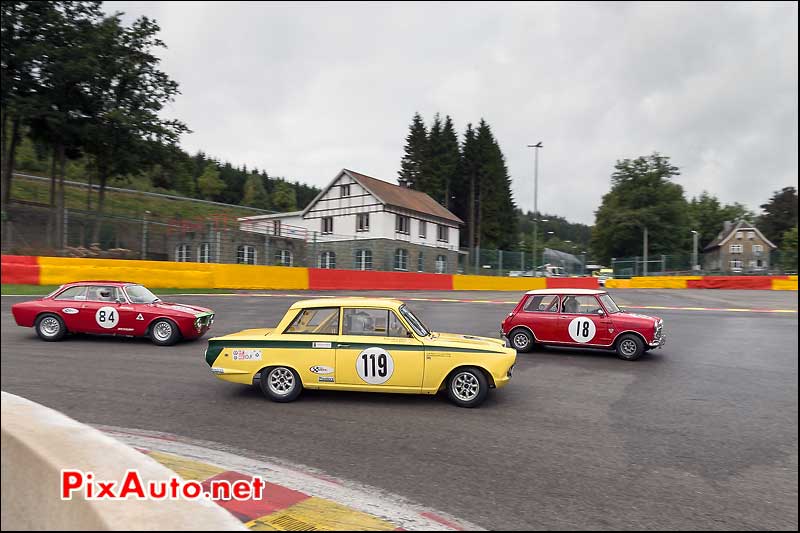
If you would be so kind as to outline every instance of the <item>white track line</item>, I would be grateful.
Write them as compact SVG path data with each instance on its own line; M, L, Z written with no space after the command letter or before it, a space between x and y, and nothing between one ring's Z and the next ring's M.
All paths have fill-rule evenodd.
M400 496L374 487L335 478L306 466L291 463L277 458L267 457L257 460L219 449L226 447L218 443L183 438L171 434L98 425L98 429L133 447L170 453L247 474L260 476L270 482L317 497L323 498L382 519L406 530L425 530L450 531L459 529L468 530L485 530L475 525L442 512L424 507Z

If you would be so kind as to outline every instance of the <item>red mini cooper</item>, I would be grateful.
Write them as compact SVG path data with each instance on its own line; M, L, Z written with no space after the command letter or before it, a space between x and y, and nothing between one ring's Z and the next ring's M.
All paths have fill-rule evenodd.
M107 281L85 281L64 284L49 295L39 299L13 305L11 310L18 326L34 327L38 336L44 341L58 341L68 333L107 334L150 338L156 345L171 345L182 339L193 339L201 337L210 327L215 315L210 309L173 303L163 302L144 286L131 283Z
M561 346L613 349L624 360L634 361L650 349L662 347L666 341L662 319L622 311L606 291L583 289L529 290L501 325L503 335L509 339L511 346L521 352L530 351L534 344Z

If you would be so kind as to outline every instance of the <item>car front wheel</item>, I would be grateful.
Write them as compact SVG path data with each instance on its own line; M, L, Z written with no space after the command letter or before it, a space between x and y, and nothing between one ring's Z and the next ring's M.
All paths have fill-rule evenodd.
M448 395L451 401L459 407L472 408L481 405L485 400L488 394L489 385L486 377L481 370L471 367L456 370L450 378L448 385Z
M617 343L616 351L619 357L624 360L631 361L639 359L645 351L645 346L643 341L638 336L631 334L626 334L619 339Z
M533 343L533 338L529 331L519 328L512 331L509 337L510 337L511 346L519 352L528 352L531 350Z
M51 342L61 340L67 332L66 328L63 321L58 315L52 314L44 314L37 318L35 326L36 332L40 339Z
M151 325L150 332L150 337L153 343L160 346L170 346L175 344L180 338L180 331L175 323L168 319L158 319Z
M283 403L290 402L296 399L302 391L302 384L299 376L295 370L288 367L278 366L266 370L261 372L260 385L263 394L272 401Z

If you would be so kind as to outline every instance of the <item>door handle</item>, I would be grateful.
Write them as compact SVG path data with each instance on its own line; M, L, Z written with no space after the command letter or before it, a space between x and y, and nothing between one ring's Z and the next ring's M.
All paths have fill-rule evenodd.
M348 344L343 344L339 343L338 345L337 343L337 348L345 348L351 346Z

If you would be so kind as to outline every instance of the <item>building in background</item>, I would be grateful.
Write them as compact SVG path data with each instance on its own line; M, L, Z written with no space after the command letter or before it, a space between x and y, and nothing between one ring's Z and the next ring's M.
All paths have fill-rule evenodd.
M240 230L280 238L304 240L310 266L325 268L443 273L454 273L458 265L459 231L463 221L425 193L396 185L349 170L343 169L304 210L295 212L251 216L239 218Z
M742 220L735 223L729 221L725 222L722 230L714 240L704 248L704 270L710 272L731 273L753 273L768 272L770 267L770 252L778 248L762 234L754 225L747 221Z

